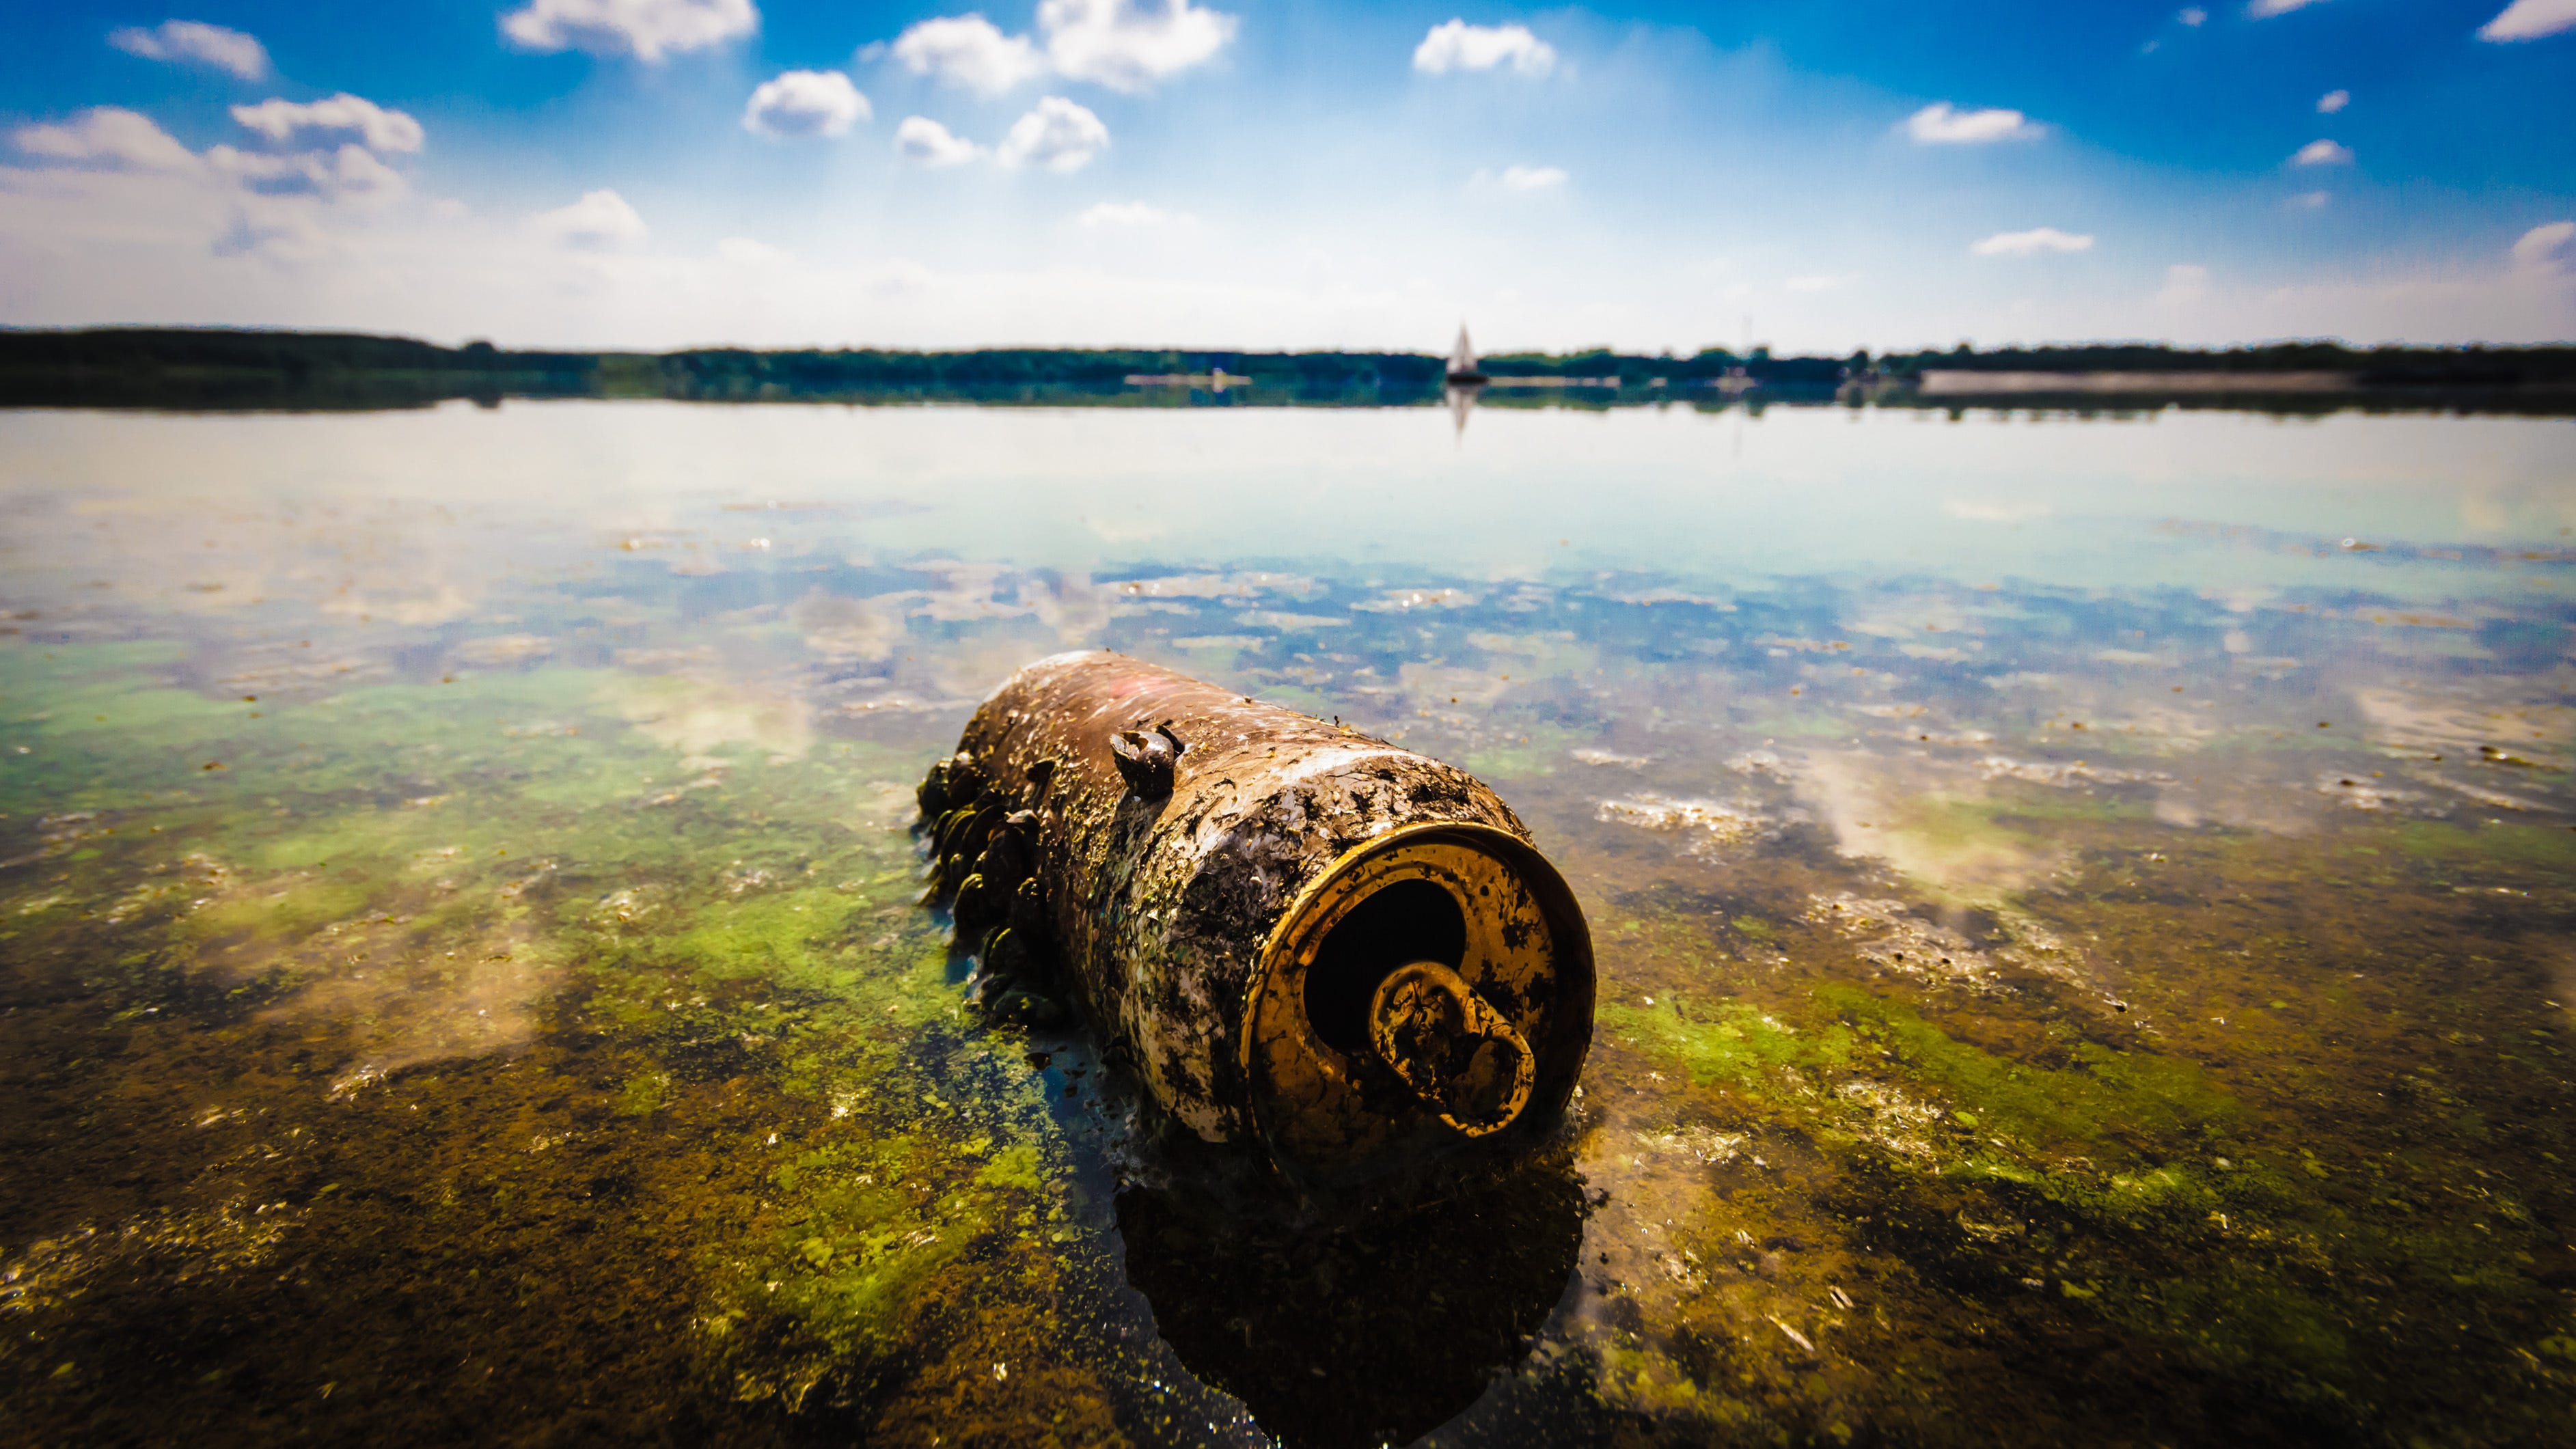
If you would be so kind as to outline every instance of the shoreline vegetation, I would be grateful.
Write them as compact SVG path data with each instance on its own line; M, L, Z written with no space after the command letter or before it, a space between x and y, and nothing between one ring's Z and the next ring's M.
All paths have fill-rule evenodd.
M1443 359L1404 353L1018 348L951 351L690 349L663 353L504 350L479 341L455 349L404 337L241 329L102 328L77 330L0 330L0 406L169 409L355 410L428 406L455 399L636 398L716 402L964 402L1047 405L1427 405L1444 397ZM1483 358L1485 405L1593 407L1678 402L1706 408L1767 402L2115 410L2178 406L2321 412L2350 408L2576 414L2576 345L2352 348L2333 342L2290 342L2219 351L2130 343L1813 357L1707 349L1690 356L1619 354L1603 348L1558 354L1506 353Z

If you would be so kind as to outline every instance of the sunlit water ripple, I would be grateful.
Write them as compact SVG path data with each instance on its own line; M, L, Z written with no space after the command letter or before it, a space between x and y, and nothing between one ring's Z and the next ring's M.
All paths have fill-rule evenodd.
M0 415L0 1381L31 1439L1048 1442L2212 1441L2543 1442L2576 1433L2568 1034L2576 998L2576 426L2564 420L2179 413L2095 420L1840 409L1485 411L1458 437L1433 409L1158 411L559 403L340 416ZM1466 765L1504 793L1578 889L1598 941L1603 1007L1577 1110L1535 1161L1472 1170L1434 1205L1280 1208L1249 1173L1164 1140L1077 1035L982 1025L919 885L910 787L994 682L1038 654L1095 644L1169 663Z

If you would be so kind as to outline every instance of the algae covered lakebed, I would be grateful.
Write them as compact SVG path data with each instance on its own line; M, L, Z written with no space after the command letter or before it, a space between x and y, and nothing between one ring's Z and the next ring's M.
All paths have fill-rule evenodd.
M1057 411L570 402L317 417L0 413L0 1384L11 1442L1040 1443L2554 1443L2576 1438L2576 1242L2569 1045L2576 1010L2576 424L2522 418L1938 415L1853 409L1491 411L1457 440L1431 410ZM1401 1203L1289 1204L1243 1165L1170 1140L1076 1032L982 1021L922 890L910 788L985 692L1027 658L1097 644L1170 664L1459 762L1502 791L1580 893L1598 946L1602 1007L1581 1097L1554 1142Z

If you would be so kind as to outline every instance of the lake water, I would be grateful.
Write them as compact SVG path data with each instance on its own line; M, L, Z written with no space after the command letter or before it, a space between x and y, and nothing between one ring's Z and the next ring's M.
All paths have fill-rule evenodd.
M1438 409L873 408L564 402L341 416L0 413L0 1385L24 1442L1656 1443L2565 1442L2576 1437L2576 1208L2569 1041L2576 1028L2576 423L2557 419L2178 412L2109 419L1846 409L1482 409L1459 435ZM1602 1007L1582 1094L1558 1138L1525 1162L1472 1167L1434 1202L1284 1206L1236 1163L1168 1141L1077 1035L985 1024L920 888L911 788L989 688L1029 658L1099 644L1171 664L1460 762L1501 791L1576 887L1597 938Z

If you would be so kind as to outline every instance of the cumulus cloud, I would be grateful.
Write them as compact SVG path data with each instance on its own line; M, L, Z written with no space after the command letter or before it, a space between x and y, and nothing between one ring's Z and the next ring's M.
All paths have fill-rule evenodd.
M1006 167L1034 166L1062 174L1080 170L1111 143L1107 127L1092 111L1064 97L1051 96L1041 99L1037 106L1017 120L996 150L996 159Z
M2322 3L2322 0L2252 0L2247 9L2248 16L2256 19L2271 18L2304 8L2311 4Z
M1516 24L1493 27L1469 25L1461 19L1455 19L1432 27L1413 53L1413 69L1426 74L1445 74L1454 69L1482 71L1504 66L1523 76L1544 77L1552 71L1558 56L1554 48L1537 38L1527 27Z
M1027 37L1007 35L978 12L962 16L938 18L918 22L901 33L891 46L891 55L914 74L936 76L939 80L987 96L999 95L1046 73L1049 64Z
M1046 53L1056 72L1068 78L1093 82L1126 93L1141 93L1157 82L1211 60L1234 35L1239 18L1177 0L1042 0L1038 12L1038 26L1046 35Z
M2074 253L2088 250L2094 245L2095 237L2089 234L2074 234L2052 227L2041 227L2023 231L1996 233L1973 244L1970 250L1975 255L1983 257L2009 256L2018 257L2052 253Z
M2518 272L2551 274L2566 270L2570 263L2576 262L2576 221L2562 220L2532 228L2517 240L2511 249L2512 265Z
M505 14L500 24L507 39L531 51L554 52L575 49L602 55L629 54L646 63L659 63L666 55L709 47L756 29L759 15L750 0L532 0L525 8Z
M981 147L952 133L941 123L915 114L904 119L897 128L894 139L896 150L906 158L929 167L946 167L971 163L983 153Z
M979 13L921 21L903 31L891 46L871 46L860 52L863 60L886 52L911 71L988 96L1002 94L1025 82L1050 73L1134 94L1148 90L1157 82L1212 59L1235 34L1239 18L1179 0L1042 0L1035 19L1044 43L1005 33Z
M2515 0L2477 33L2479 38L2491 42L2508 42L2535 39L2576 28L2576 0Z
M1517 191L1539 191L1560 188L1569 180L1569 173L1562 168L1550 166L1535 167L1515 164L1505 168L1498 179L1504 187Z
M872 116L870 103L845 74L837 71L794 70L782 73L757 87L748 101L740 123L747 131L774 139L832 138L847 134L855 124Z
M563 207L538 214L530 219L530 226L541 238L578 250L604 251L628 248L642 244L649 231L641 216L615 190L602 188L585 193L579 200Z
M426 135L418 120L403 111L386 109L353 94L341 93L316 102L296 103L274 98L253 106L233 106L230 114L241 126L280 144L338 138L353 139L375 151L405 153L421 151Z
M1168 211L1140 201L1123 203L1099 202L1079 214L1075 221L1083 228L1097 230L1117 229L1134 230L1176 229L1195 226L1198 219L1187 214Z
M772 267L715 242L742 225L680 240L656 230L631 250L579 251L533 229L526 214L576 198L457 215L420 196L384 207L250 192L203 167L177 172L74 168L24 157L7 144L14 117L0 131L0 321L25 326L76 326L108 316L198 326L256 324L466 336L500 327L522 344L675 347L719 337L753 346L807 346L844 338L897 347L970 347L1034 335L1099 346L1142 337L1216 335L1259 347L1404 346L1408 337L1455 335L1456 298L1366 269L1299 269L1300 246L1249 234L1220 250L1185 244L1192 233L1077 229L1072 217L1097 200L1146 196L1122 183L1105 192L1077 178L1046 178L1058 246L1034 232L1024 262L909 255L853 242L833 212L810 219L839 238L831 253ZM2212 257L2207 295L2187 305L2154 304L2166 268L2149 254L2111 290L2043 288L2009 323L2023 335L2166 336L2191 344L2336 334L2363 345L2377 340L2535 342L2576 336L2576 256L2546 233L2512 264L2517 237L2576 214L2564 205L2481 231L2467 249L2413 263L2370 252L2319 264L2295 285L2237 277ZM1732 272L1708 280L1698 311L1656 269L1594 268L1584 290L1497 301L1542 340L1568 346L1625 326L1731 333L1744 308L1767 294L1792 333L1776 345L1819 350L1862 285L1811 296L1784 293L1788 265L1752 277L1739 301ZM2016 275L2103 270L2129 242L2101 255L1980 259L1950 254L1974 271ZM1925 310L1898 317L1905 331L1958 330ZM1886 306L1911 306L1918 288L1890 293ZM990 141L1025 104L1000 111Z
M6 178L0 184L33 210L12 233L87 237L98 247L129 249L156 234L210 258L248 257L298 270L346 257L412 193L407 178L369 147L418 151L423 141L415 120L342 95L306 107L280 101L234 108L235 117L260 143L245 147L219 143L195 154L143 115L119 108L93 108L63 122L22 127L10 137L18 150L35 159L78 165L90 175L59 175L40 204ZM141 285L130 270L116 273L129 288ZM314 143L289 151L284 142ZM412 215L445 215L436 207Z
M2042 129L2017 110L1991 107L1961 112L1945 101L1926 106L1911 115L1904 123L1904 129L1916 144L1977 144L2036 137Z
M208 149L204 159L216 173L261 196L311 196L327 200L352 199L382 202L407 193L405 178L357 143L345 143L335 150L281 156L218 145Z
M237 124L277 146L298 145L316 147L296 154L241 150L227 145L212 146L203 156L212 171L248 192L265 197L305 197L383 203L407 194L407 182L377 153L406 154L423 150L426 132L416 118L347 92L318 101L298 104L280 98L229 108Z
M2207 11L2199 6L2184 8L2176 17L2183 26L2196 28L2204 24L2208 18Z
M22 153L49 160L143 171L176 171L194 168L197 158L147 117L129 109L102 106L80 112L67 123L28 125L12 133L12 142Z
M2335 114L2346 108L2351 100L2348 90L2337 89L2322 96L2316 104L2316 110L2323 114Z
M2350 164L2354 159L2354 153L2349 149L2329 139L2319 139L2300 148L2291 158L2291 163L2300 166L2309 166L2335 164Z
M153 28L123 27L110 33L109 44L137 57L172 63L199 65L220 70L246 81L260 81L270 73L270 60L262 44L250 34L211 24L173 19Z
M2289 204L2303 210L2320 210L2332 201L2332 192L2320 189L2301 193L2291 198Z

